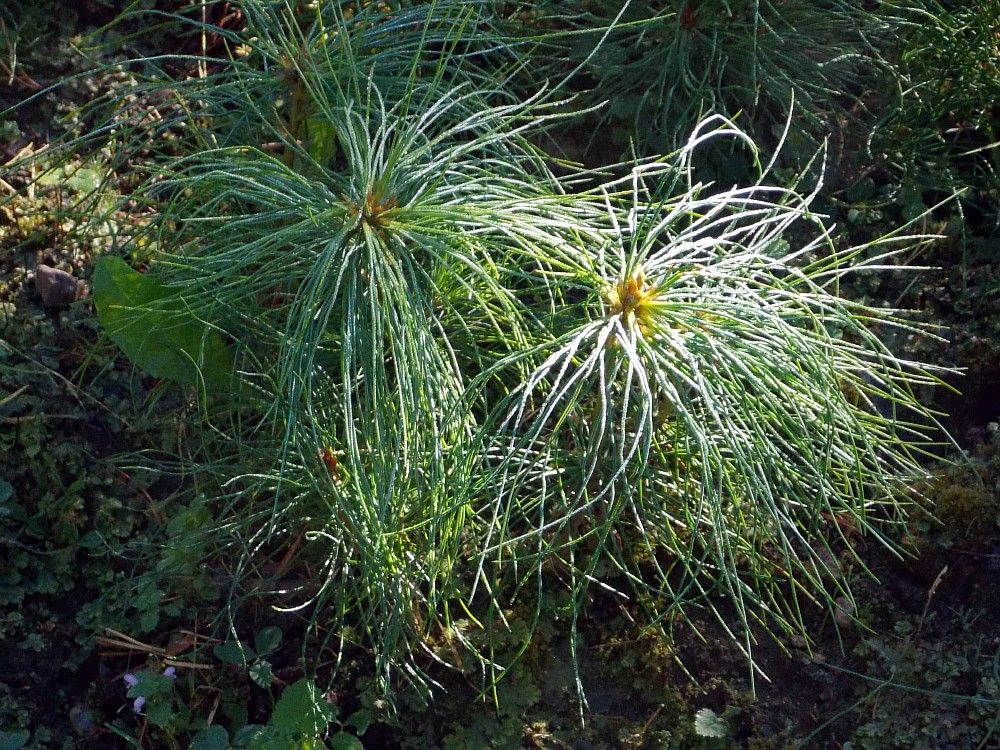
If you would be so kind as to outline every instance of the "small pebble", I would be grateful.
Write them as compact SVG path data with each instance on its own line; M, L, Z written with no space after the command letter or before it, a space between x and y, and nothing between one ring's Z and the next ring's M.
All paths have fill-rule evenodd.
M820 568L820 572L830 575L833 580L840 580L844 578L844 572L838 560L829 549L824 545L816 545L815 552Z
M75 732L81 736L88 736L98 729L98 723L97 718L93 710L85 704L75 704L69 711L69 720Z
M36 270L35 279L35 285L42 298L44 305L48 307L61 307L69 304L76 299L77 291L77 279L72 275L64 271L44 265L39 265Z
M855 610L854 604L847 598L842 596L837 598L835 602L836 608L834 615L837 622L841 627L848 627L854 622Z

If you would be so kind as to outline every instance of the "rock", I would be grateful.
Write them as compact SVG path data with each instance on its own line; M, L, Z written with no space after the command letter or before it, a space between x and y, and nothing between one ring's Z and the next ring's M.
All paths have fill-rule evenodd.
M73 729L78 735L86 737L94 733L101 726L94 711L88 706L84 704L75 704L69 711L69 719Z
M836 608L834 616L838 625L842 627L848 627L854 622L856 613L854 603L846 597L842 596L836 598L835 602Z
M44 306L57 307L68 305L76 299L77 291L77 279L72 275L64 271L44 265L39 265L36 270L35 279L35 285L42 298Z

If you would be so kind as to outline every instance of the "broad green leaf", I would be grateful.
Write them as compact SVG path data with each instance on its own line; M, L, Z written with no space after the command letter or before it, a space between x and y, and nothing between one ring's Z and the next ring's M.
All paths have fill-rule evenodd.
M140 624L141 632L148 633L154 630L159 623L160 616L158 608L153 607L149 609L144 610L140 618Z
M372 721L372 714L363 708L351 714L344 722L344 726L353 727L356 731L358 735L362 735L366 732Z
M246 748L251 746L256 737L260 736L265 730L265 726L254 724L249 724L240 727L236 732L233 738L233 748Z
M337 151L337 130L333 123L322 117L312 117L307 120L307 125L309 141L308 150L311 157L319 164L327 164L331 162Z
M175 722L175 712L173 707L170 702L166 701L147 702L145 714L146 718L154 725L164 729L170 728Z
M81 547L85 549L95 549L102 546L104 543L104 536L99 532L92 530L80 537L77 543Z
M329 750L364 750L364 745L353 735L343 732L339 732L329 738L328 743Z
M227 750L230 746L229 734L225 728L216 724L205 728L194 737L191 743L191 750Z
M253 681L262 688L266 688L270 687L273 681L273 673L271 665L268 661L261 659L256 661L250 666L249 671L250 676Z
M278 732L271 727L266 727L253 736L248 746L250 750L311 750L311 745L303 741L297 742L285 735Z
M267 626L259 631L256 635L254 644L258 657L265 657L273 653L280 643L283 635L281 629L275 626Z
M96 265L92 287L99 319L111 338L133 363L151 375L195 387L203 377L205 383L218 388L226 388L230 383L235 364L235 356L216 330L189 311L179 291L133 270L119 257L104 257Z
M325 731L330 722L336 718L335 709L324 699L323 695L312 680L304 678L293 684L284 691L273 713L271 724L277 731L291 736L299 735L305 738L315 738Z
M246 645L233 640L229 640L222 644L215 646L212 653L221 661L226 664L241 666L245 666L248 660L252 660L256 654Z

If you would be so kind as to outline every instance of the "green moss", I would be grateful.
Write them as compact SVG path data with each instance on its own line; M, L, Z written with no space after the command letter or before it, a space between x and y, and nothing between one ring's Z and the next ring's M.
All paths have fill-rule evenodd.
M976 447L969 462L960 462L948 467L933 480L926 492L932 510L940 523L925 540L925 544L959 545L971 548L993 543L1000 525L1000 500L995 489L1000 485L1000 441L994 440Z

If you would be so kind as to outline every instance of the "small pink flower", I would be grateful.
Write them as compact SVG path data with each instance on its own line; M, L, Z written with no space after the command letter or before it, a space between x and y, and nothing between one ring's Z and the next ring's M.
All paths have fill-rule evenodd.
M146 703L146 696L137 696L133 703L133 711L136 713L141 713ZM123 679L128 688L133 688L138 684L139 680L134 674L129 673L124 675ZM163 670L163 675L176 680L176 669L171 666Z

